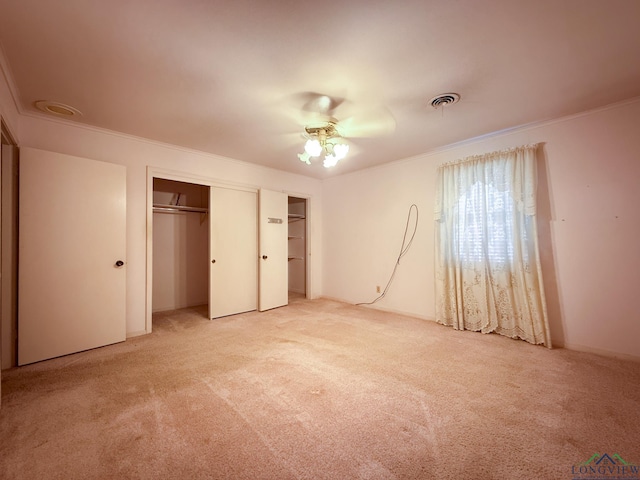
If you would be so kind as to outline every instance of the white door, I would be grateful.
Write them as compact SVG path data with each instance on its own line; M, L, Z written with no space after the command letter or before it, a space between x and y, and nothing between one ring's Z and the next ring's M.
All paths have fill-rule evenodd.
M22 365L122 341L126 338L125 296L126 280L126 168L122 166L23 147L20 158L19 235L18 363Z
M209 308L210 318L215 318L255 310L257 306L257 196L255 192L216 187L211 187L209 207L210 217L210 255Z
M260 189L259 214L259 310L262 311L282 306L288 304L288 250L287 246L288 224L288 196L284 193Z

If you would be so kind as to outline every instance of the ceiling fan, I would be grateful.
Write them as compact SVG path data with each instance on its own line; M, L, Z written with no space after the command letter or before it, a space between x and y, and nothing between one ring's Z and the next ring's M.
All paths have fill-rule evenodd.
M344 98L313 92L305 92L294 95L295 103L303 105L297 112L296 121L303 129L302 136L306 141L303 152L297 155L302 162L311 165L312 159L324 155L323 165L327 168L333 167L346 156L350 149L350 140L355 138L372 137L392 133L395 129L395 119L387 108L378 106L372 107L361 106Z

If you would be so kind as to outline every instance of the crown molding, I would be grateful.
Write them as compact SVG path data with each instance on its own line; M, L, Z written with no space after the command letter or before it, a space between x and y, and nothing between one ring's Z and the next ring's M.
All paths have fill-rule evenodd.
M19 115L24 115L24 109L22 108L20 99L21 99L19 91L13 79L13 75L9 64L7 60L3 45L0 42L0 71L8 88L14 104Z
M324 179L322 181L330 181L333 179L360 174L412 162L451 151L460 148L480 143L487 140L500 138L513 134L520 133L552 125L566 122L630 105L640 102L640 95L639 96L613 103L576 113L552 119L547 119L520 125L492 132L431 149L425 152L398 160L374 166L364 169ZM536 143L545 143L543 142L533 142Z

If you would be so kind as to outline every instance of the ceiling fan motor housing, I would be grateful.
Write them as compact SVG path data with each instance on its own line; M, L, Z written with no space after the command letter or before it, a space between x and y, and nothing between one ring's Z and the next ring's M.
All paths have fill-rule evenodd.
M311 136L316 136L320 137L323 136L326 138L331 138L339 135L334 122L328 122L322 125L310 126L306 126L305 129L306 133Z

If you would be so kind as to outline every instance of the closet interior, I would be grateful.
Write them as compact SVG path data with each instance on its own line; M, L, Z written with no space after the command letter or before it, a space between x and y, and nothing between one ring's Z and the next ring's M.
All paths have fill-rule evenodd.
M154 313L190 307L207 305L209 300L209 214L209 186L164 179L154 178L153 183L153 272L152 309Z
M288 286L289 296L301 295L306 297L307 257L307 199L289 196L288 199Z

